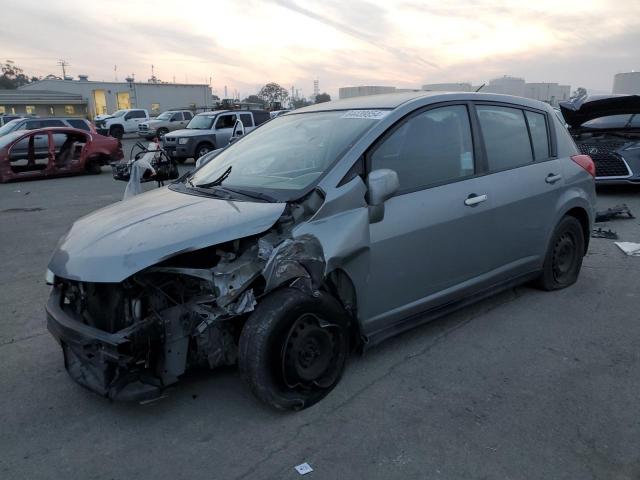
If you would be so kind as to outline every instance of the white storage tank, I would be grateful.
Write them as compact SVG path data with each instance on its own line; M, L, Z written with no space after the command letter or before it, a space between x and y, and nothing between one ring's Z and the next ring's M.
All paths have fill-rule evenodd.
M633 72L619 73L614 76L613 94L640 94L640 72L631 71Z

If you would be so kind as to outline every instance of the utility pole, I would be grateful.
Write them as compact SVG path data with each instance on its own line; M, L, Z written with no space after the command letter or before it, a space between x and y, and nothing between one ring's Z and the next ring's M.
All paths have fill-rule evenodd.
M63 80L66 79L66 67L71 65L65 60L61 59L60 58L57 64L62 67L63 76Z
M118 81L117 72L117 65L114 65L114 79L116 83Z

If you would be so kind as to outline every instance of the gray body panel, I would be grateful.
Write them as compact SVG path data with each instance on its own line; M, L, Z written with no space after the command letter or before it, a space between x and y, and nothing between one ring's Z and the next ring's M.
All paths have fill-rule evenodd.
M58 277L89 282L119 282L139 271L177 254L260 233L270 228L281 215L286 205L279 203L238 202L179 193L163 188L140 195L97 211L76 221L70 230L60 242L50 261L49 268Z
M421 92L365 97L321 104L289 113L343 109L391 109L388 114L361 137L339 161L331 167L316 187L324 193L324 201L312 217L294 227L293 236L311 235L319 240L324 253L325 275L338 270L346 273L355 287L358 319L362 336L383 338L412 316L442 307L488 290L499 288L540 270L554 227L566 212L577 207L588 212L590 227L594 219L595 190L593 177L568 158L578 152L574 143L549 106L536 101L495 94ZM506 103L547 112L558 157L495 173L482 173L450 183L396 195L386 201L384 219L371 224L363 179L357 176L346 183L341 183L347 173L381 135L405 116L422 107L449 101L461 102L474 101ZM54 255L50 268L56 274L70 279L116 282L181 251L191 250L266 231L273 225L284 211L284 204L230 202L186 195L164 189L108 208L77 222ZM464 205L470 194L487 195L486 201L474 206ZM561 180L552 184L544 181L549 174L560 175ZM201 131L188 132L196 139Z

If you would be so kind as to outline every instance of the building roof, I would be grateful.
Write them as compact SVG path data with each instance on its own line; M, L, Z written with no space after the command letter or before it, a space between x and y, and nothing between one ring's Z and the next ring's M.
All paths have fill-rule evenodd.
M82 96L83 95L44 90L24 89L0 89L0 104L48 104L55 103L78 104L84 104L85 102Z
M22 89L30 89L42 83L53 84L94 84L129 85L129 82L121 81L83 80L78 80L74 79L70 80L54 79L50 79L42 78L44 79L19 87ZM135 81L131 83L137 86L176 86L199 87L210 87L206 84L168 83L170 82L163 83L145 82Z

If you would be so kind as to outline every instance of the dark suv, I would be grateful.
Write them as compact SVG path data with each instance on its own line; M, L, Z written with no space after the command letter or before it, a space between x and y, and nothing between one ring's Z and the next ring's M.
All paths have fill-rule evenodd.
M599 95L575 98L560 104L562 114L581 153L591 156L596 166L596 182L600 184L613 184L640 183L640 95Z

